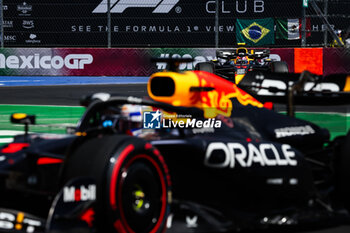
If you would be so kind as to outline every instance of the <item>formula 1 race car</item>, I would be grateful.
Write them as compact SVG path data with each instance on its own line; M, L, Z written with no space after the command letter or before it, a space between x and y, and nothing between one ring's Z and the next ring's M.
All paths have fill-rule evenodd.
M243 230L280 229L301 229L309 227L349 222L350 194L349 180L350 176L350 136L343 136L330 141L328 131L314 124L265 109L261 103L229 81L208 72L199 71L175 72L177 64L184 60L169 60L174 70L152 74L148 84L148 92L152 100L132 97L123 97L102 93L86 96L81 103L88 107L73 133L59 136L43 134L28 134L28 125L35 123L35 117L24 114L12 114L11 122L25 124L26 134L15 137L14 141L0 149L0 232L165 232L230 232Z
M267 49L257 49L248 51L248 49L244 47L238 47L240 48L231 49L217 50L216 55L217 59L207 62L196 63L195 70L200 70L205 71L216 74L237 84L240 82L247 72L252 71L270 71L278 73L288 73L288 67L286 63L282 61L273 61L269 59L270 51Z

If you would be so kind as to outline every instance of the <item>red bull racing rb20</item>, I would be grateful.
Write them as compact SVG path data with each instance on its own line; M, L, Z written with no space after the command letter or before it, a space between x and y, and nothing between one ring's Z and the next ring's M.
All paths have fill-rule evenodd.
M245 230L282 229L296 230L325 225L344 223L349 221L350 135L339 136L331 141L327 130L309 122L275 112L229 81L206 71L190 71L179 73L173 70L152 74L148 84L148 93L151 98L122 97L105 93L98 93L85 97L82 102L87 109L75 128L68 135L26 134L16 136L13 142L2 147L0 151L0 232L129 232L233 232ZM24 114L13 114L12 123L28 125L35 123L35 117Z

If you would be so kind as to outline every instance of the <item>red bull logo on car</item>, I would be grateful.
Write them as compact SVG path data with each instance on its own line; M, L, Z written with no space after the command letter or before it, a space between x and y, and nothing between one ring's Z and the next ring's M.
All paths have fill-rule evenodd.
M201 92L201 104L203 105L204 109L209 117L213 117L219 114L229 117L231 115L232 107L232 98L237 99L239 103L245 106L250 105L257 107L263 107L263 104L258 101L250 95L245 92L239 88L234 84L226 80L212 79L209 75L211 74L204 72L200 72L200 75L198 75L200 82L200 86L207 86L215 88L211 91L207 92Z
M217 76L214 74L202 71L188 71L183 73L171 72L159 72L152 75L148 83L148 92L151 98L157 101L168 103L175 106L194 107L201 108L204 112L204 117L209 118L213 118L218 115L231 116L233 106L232 102L234 98L241 104L245 106L250 105L261 108L264 105L250 95L239 88L236 85L229 81ZM163 86L161 90L158 89L159 86Z

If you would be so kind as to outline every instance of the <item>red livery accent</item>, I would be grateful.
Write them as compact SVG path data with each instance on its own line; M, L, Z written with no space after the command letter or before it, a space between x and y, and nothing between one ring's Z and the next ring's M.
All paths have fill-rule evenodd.
M152 145L150 143L146 143L145 146L146 151L147 150L152 148Z
M265 102L264 104L264 108L271 110L273 109L273 103L271 102Z
M6 146L8 147L3 148L1 151L1 153L15 153L27 147L29 147L30 144L28 143L11 143Z
M84 221L88 224L89 227L92 227L93 225L94 217L95 213L93 209L91 208L90 208L84 212L81 216L80 219Z
M63 160L61 159L54 158L50 158L42 157L44 158L39 158L37 161L37 165L43 165L52 164L63 163Z
M77 202L81 200L81 191L78 189L76 189L75 192L75 201L77 201Z
M153 153L158 156L160 155L160 154L159 150L155 149L154 148Z

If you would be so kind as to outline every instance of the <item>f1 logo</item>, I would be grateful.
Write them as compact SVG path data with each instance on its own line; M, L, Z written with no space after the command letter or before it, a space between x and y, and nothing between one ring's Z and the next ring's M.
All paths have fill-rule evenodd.
M172 8L180 1L178 0L140 0L110 0L110 5L111 7L110 12L113 13L122 13L128 8L155 8L152 13L169 13ZM107 5L108 5L107 0L103 0L93 11L92 13L107 13L108 10Z
M160 129L161 127L161 114L158 109L155 113L155 111L147 112L143 112L143 128L148 129Z

